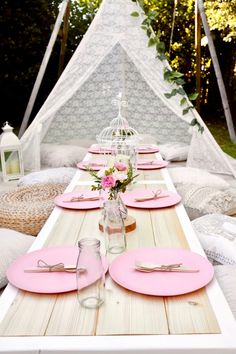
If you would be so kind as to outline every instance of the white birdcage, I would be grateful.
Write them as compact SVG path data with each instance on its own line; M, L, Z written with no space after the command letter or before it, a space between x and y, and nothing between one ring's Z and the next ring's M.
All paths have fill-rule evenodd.
M98 142L100 146L107 146L112 147L119 146L123 144L135 144L136 139L138 135L138 133L134 128L130 127L128 122L121 114L121 107L125 107L127 104L127 102L121 100L121 94L119 94L117 99L112 101L113 104L118 106L118 116L111 121L109 126L103 129L96 137Z

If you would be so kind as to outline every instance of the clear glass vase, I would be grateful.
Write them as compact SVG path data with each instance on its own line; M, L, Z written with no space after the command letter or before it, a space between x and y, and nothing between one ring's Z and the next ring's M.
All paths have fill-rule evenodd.
M104 210L103 227L106 245L107 252L115 254L123 252L126 248L126 239L124 221L121 213L119 199L109 200L104 203Z
M79 248L79 255L77 261L77 269L76 274L78 295L78 299L81 306L88 308L97 308L101 306L104 301L104 292L105 276L101 257L100 252L100 240L93 238L85 238L80 240L78 244Z

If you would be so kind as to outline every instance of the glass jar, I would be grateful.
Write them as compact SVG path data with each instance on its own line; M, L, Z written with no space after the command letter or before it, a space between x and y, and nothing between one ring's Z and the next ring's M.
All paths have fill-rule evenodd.
M118 199L114 200L109 200L104 203L104 215L103 226L106 245L106 250L110 253L116 254L123 252L126 248L126 239L124 221L122 217L120 207L119 200Z
M78 299L81 306L88 308L97 308L101 306L104 301L104 293L105 277L104 270L100 253L100 240L93 238L85 238L80 240L78 244L79 248L79 253L77 261L77 269L76 274L78 295Z

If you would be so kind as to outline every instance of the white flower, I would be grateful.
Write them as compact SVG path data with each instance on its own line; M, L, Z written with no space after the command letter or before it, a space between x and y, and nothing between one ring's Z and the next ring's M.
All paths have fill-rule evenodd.
M100 169L97 173L97 175L99 178L103 178L101 177L105 176L105 174L106 168L104 168Z

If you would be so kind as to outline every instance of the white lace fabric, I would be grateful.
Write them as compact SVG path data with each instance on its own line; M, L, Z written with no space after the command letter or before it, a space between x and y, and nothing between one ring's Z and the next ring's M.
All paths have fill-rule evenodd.
M122 107L122 114L138 132L153 135L158 143L179 142L190 144L191 136L189 125L193 118L197 118L201 125L205 125L194 109L190 110L186 115L182 115L182 108L179 103L182 96L177 95L168 100L164 93L170 93L174 86L163 79L164 66L169 64L156 58L156 51L154 47L147 47L148 38L145 32L141 27L142 16L136 17L130 16L133 11L141 12L137 4L129 0L103 0L100 9L63 73L34 120L21 139L22 143L25 167L30 170L40 169L40 143L47 143L62 144L69 140L83 138L92 139L117 116L117 108L110 102L122 91L122 98L128 102L127 107ZM213 148L208 151L208 142L210 133L206 127L204 133L197 138L198 144L192 143L189 155L188 166L194 166L199 165L229 174L234 173L229 163L225 162L220 150L214 139L210 138ZM213 152L216 148L218 153ZM195 155L198 149L199 154ZM205 160L204 165L201 160Z

